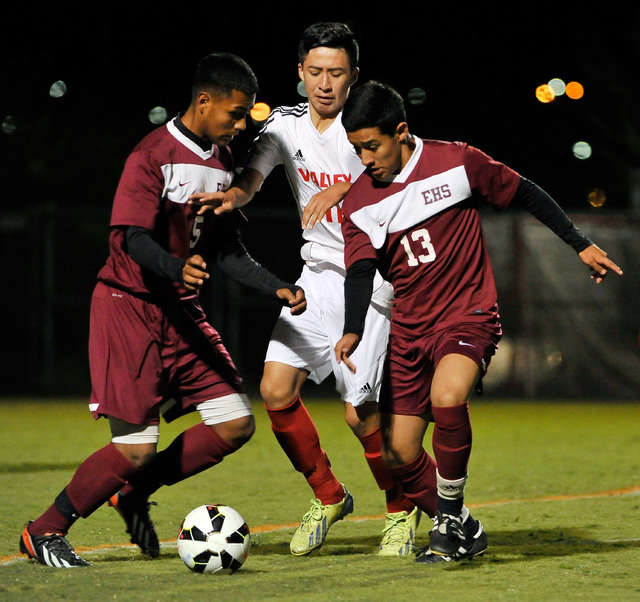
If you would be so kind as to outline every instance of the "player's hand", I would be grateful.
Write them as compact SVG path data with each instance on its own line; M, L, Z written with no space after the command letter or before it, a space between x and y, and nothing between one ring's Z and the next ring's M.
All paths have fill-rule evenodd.
M191 194L187 202L191 205L198 206L197 215L204 214L207 210L212 210L218 215L232 211L236 207L235 200L235 196L226 191L221 191L217 192L199 192Z
M346 333L335 346L335 354L338 363L344 362L350 371L355 374L356 370L356 366L351 362L349 358L357 348L360 341L360 337L353 333Z
M182 271L184 285L188 290L197 291L203 286L205 280L209 279L209 274L206 270L206 263L201 255L193 255L187 259Z
M597 284L601 284L610 269L619 275L623 274L623 270L607 257L607 253L594 244L579 253L580 258L590 269L591 273L590 277L595 280Z
M284 301L288 303L291 315L299 315L305 311L307 306L307 303L304 291L301 289L297 289L295 293L290 288L281 288L276 291L277 296Z
M351 185L349 182L339 182L313 195L304 209L301 219L302 229L311 229L322 220L326 213L333 207L339 204L344 198Z

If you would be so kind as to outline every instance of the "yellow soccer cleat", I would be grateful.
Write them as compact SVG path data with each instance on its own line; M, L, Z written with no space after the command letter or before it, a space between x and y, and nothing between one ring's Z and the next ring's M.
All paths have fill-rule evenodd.
M421 512L416 506L411 513L404 511L386 514L386 519L378 554L382 556L407 556L412 552L414 544L415 535L421 516Z
M290 543L290 550L293 555L305 555L318 548L323 544L330 526L353 511L354 504L352 496L343 484L345 496L340 503L324 505L317 499L312 500L310 510L305 514Z

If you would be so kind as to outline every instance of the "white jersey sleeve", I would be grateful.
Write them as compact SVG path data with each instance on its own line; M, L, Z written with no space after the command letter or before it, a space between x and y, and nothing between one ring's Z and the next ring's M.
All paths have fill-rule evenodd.
M304 209L314 194L338 182L354 182L364 169L347 137L339 116L326 131L320 134L311 121L308 103L302 103L292 107L279 107L274 110L256 139L252 152L246 167L258 170L265 179L277 165L283 165L301 216ZM342 217L341 204L330 210L314 228L303 232L305 243L301 250L301 256L309 266L327 261L344 269L344 242L341 230Z

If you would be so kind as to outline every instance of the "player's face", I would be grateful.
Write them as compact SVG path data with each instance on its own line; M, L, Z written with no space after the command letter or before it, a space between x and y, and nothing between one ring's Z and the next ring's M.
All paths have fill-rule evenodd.
M350 89L357 79L358 69L352 69L345 49L323 47L319 47L311 50L306 57L303 64L298 66L299 77L303 82L308 99L312 109L320 118L335 118L342 109Z
M348 138L366 169L376 180L388 181L401 171L411 154L405 142L408 135L408 129L406 123L399 125L393 136L381 133L378 127L361 129L356 131L347 133Z
M208 97L199 99L198 108L200 112L200 135L218 146L227 146L235 136L245 129L247 116L255 100L255 96L248 97L242 92L235 90L227 97L204 95Z

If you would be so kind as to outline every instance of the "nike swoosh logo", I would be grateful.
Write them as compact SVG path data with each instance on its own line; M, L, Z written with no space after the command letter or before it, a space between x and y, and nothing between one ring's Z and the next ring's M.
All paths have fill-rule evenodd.
M384 224L385 226L387 220L383 221L378 223L379 227L384 227Z
M182 187L187 185L191 183L189 182L184 182L186 183L179 182L179 186Z
M473 347L475 348L476 346L472 344L466 343L462 341L459 341L458 344L462 346L468 346Z

